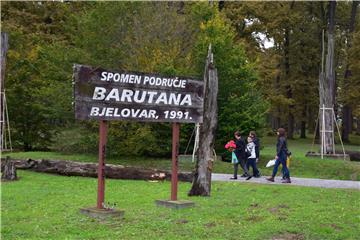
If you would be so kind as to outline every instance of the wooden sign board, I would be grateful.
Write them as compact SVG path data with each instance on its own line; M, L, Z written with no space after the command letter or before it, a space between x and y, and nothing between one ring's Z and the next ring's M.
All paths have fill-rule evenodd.
M203 82L187 77L177 77L161 76L156 74L148 73L117 71L108 70L81 65L74 65L74 88L75 110L75 118L83 120L95 119L96 120L124 120L154 122L202 123L203 119L203 104L204 86Z

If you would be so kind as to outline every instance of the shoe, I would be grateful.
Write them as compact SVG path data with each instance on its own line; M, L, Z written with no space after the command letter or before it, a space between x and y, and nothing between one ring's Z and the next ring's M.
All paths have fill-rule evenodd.
M267 181L274 182L274 177L269 177L271 178L266 178Z
M282 183L291 183L291 182L290 178L287 178L283 180Z
M253 176L256 178L260 178L261 177L261 173L260 172L256 175Z
M248 177L250 175L246 174L244 174L239 177Z
M245 179L248 180L249 180L253 177L251 176L249 176Z
M230 180L237 180L237 177L231 177Z

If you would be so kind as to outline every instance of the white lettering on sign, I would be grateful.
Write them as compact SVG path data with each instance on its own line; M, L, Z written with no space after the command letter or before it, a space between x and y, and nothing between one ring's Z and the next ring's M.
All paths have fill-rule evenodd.
M115 73L109 72L103 71L105 72L101 72L101 76L100 80L103 81L110 82L127 83L148 85L155 86L170 87L181 88L185 88L186 86L187 80L175 78L165 78L145 75L144 77L144 81L142 83L142 76L140 75L133 74L119 73Z
M172 79L170 78L158 78L145 76L144 79L144 85L151 85L167 87L185 88L186 86L186 80L180 80L177 78Z
M106 89L102 87L95 87L93 97L94 100L103 100L105 97Z
M101 75L101 81L110 81L124 83L141 84L141 80L142 76L140 75L128 74L124 74L108 72L102 72Z
M130 103L134 102L137 103L160 104L169 105L188 106L192 106L192 102L191 95L189 94L174 93L162 92L151 91L137 90L124 89L122 90L117 88L113 88L109 91L103 87L95 87L93 95L93 100L98 100L103 101L101 100L109 101L126 102Z
M133 118L137 118L156 119L158 118L156 110L150 109L140 109L124 108L122 109L110 107L101 107L103 108L97 107L92 107L90 112L90 116L95 117L105 117L103 116L110 117Z

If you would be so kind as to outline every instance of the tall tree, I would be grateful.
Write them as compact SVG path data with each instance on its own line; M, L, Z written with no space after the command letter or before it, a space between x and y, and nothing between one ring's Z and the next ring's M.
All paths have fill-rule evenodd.
M334 121L333 112L335 100L335 70L334 63L335 41L334 37L335 21L335 13L336 1L330 1L328 5L328 13L327 50L326 60L325 67L325 72L323 76L321 73L320 82L320 117L320 130L324 136L321 140L324 153L332 153L334 146Z
M349 56L348 60L349 66L350 71L351 69L351 75L347 79L346 86L349 86L345 90L343 97L345 103L349 104L351 107L353 116L356 118L356 123L357 127L356 130L356 134L360 135L360 56L360 28L357 26L351 36L352 42L351 46L348 52ZM360 21L360 16L358 13L356 20L358 24Z
M345 142L349 142L349 134L351 133L352 129L352 111L351 104L347 102L346 101L342 111L343 121L342 136L342 140ZM353 32L354 32L356 20L356 15L359 3L359 1L353 1L351 11L347 34L347 38L346 51L348 52L351 47L352 43L352 41L351 37ZM345 91L350 88L353 87L348 84L348 82L351 75L352 75L351 70L349 67L349 62L347 61L345 68L344 79L344 83Z

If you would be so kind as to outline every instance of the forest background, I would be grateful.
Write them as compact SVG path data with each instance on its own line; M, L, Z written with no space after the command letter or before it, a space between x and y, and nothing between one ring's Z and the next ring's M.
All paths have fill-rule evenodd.
M254 129L262 136L272 134L275 128L286 127L289 138L306 138L314 135L319 107L319 76L321 64L323 30L326 42L328 2L219 2L204 2L1 2L1 31L9 33L9 47L6 66L5 84L13 143L14 148L25 150L53 150L68 153L86 152L97 153L98 123L94 121L78 121L74 120L72 73L74 63L96 66L104 68L187 76L202 78L207 49L210 42L213 47L215 64L219 75L219 123L216 141L217 149L223 149L223 145L233 136L233 132L239 129L245 134ZM341 127L343 140L348 142L350 133L360 134L360 34L358 2L337 2L335 17L335 59L336 73L335 112ZM120 121L110 123L108 142L108 153L115 156L123 155L168 156L171 152L171 125L167 123L139 123ZM181 153L185 149L193 132L194 124L181 124Z

